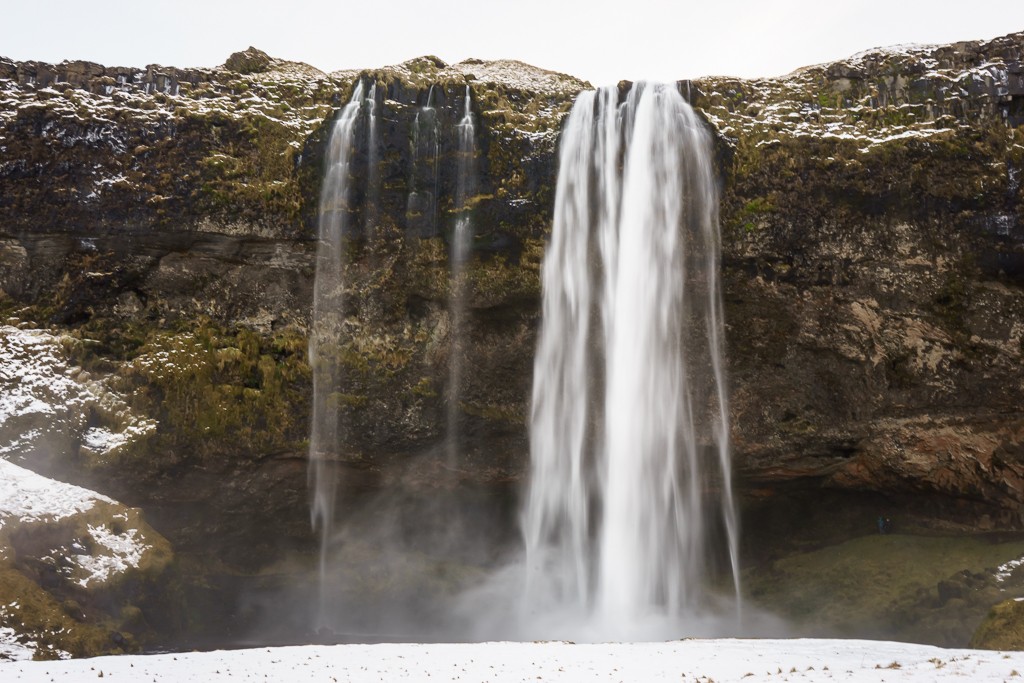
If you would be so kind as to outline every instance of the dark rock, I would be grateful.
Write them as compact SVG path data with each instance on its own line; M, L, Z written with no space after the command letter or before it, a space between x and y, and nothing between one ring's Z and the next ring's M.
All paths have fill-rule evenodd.
M953 599L964 599L967 594L967 589L961 582L947 580L943 580L938 583L937 587L939 599L941 603L945 603Z

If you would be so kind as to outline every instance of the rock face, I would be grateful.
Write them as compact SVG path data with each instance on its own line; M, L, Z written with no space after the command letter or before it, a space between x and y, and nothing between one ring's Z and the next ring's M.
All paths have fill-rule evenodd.
M332 121L357 79L377 84L378 136L358 135L354 172L373 178L376 195L359 197L345 278L349 340L340 351L346 372L347 504L400 480L429 497L454 484L511 500L528 458L526 420L539 308L539 267L550 226L560 124L584 82L515 62L444 63L430 56L375 71L327 74L249 48L215 69L113 68L76 61L54 65L0 61L0 311L10 322L0 333L8 341L35 328L52 328L77 385L101 384L120 404L61 434L60 467L81 483L140 508L196 572L199 597L221 577L258 574L289 550L311 549L305 482L310 386L306 349L315 256L315 218L325 144ZM1024 33L989 42L877 51L768 80L702 79L678 85L716 133L722 196L723 260L734 450L740 484L754 536L773 520L815 505L880 506L925 527L1024 527L1024 414L1021 403L1024 332L1024 89L1020 80ZM473 246L459 411L465 454L454 479L424 462L443 446L450 357L449 250L455 217L457 130L467 83L478 122ZM0 425L2 457L23 456L25 425L13 419ZM113 452L98 456L88 435L123 433L131 424L138 428Z
M716 82L694 97L725 136L730 151L724 209L727 315L733 374L733 410L741 477L774 486L787 479L831 488L878 492L905 505L913 500L932 510L992 527L1019 527L1022 497L1020 428L1022 239L1021 166L1024 162L1023 97L1011 94L1010 72L1019 67L1023 40L1019 34L991 42L865 53L842 63L804 69L779 82Z
M0 375L0 649L0 658L88 656L137 650L159 632L162 639L177 619L165 601L175 592L169 543L143 520L141 510L125 506L105 496L36 473L43 472L55 477L82 478L67 455L76 452L85 463L110 463L123 450L152 433L156 422L138 417L109 383L65 362L64 339L42 331L0 326L0 351L4 360Z

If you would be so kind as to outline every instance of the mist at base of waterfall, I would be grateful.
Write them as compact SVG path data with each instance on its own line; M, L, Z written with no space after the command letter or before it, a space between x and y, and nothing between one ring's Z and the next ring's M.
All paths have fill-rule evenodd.
M336 563L337 577L317 588L314 574L309 574L310 584L263 600L261 624L240 644L255 644L534 641L610 642L649 642L694 638L749 637L787 637L802 634L781 619L747 604L740 618L728 587L708 594L708 609L681 616L662 613L640 614L630 621L606 622L587 612L553 600L551 610L531 611L521 598L525 574L523 562L514 559L495 571L466 567L418 553L399 553L352 541L349 545L350 557ZM328 610L332 618L314 631L308 624L308 611L299 607L307 599L324 597L344 609ZM401 586L386 594L376 593L384 583ZM463 590L452 590L456 582ZM410 573L423 573L412 579Z
M719 584L706 586L704 608L681 615L658 609L636 613L625 619L604 617L600 613L563 599L553 582L532 593L527 601L523 596L528 573L523 556L508 559L503 567L489 575L485 581L461 593L452 604L451 618L456 628L472 641L514 640L518 641L627 642L675 640L683 638L752 637L785 637L793 632L785 621L761 610L744 605L741 610L732 592L731 577L723 574Z
M659 609L637 614L630 620L608 620L598 613L561 599L555 582L536 584L529 600L525 599L526 566L517 521L517 487L511 484L497 494L493 487L456 484L446 469L447 453L440 448L409 460L383 491L339 497L339 519L327 544L323 561L332 569L322 582L309 558L297 558L270 571L283 577L280 585L251 592L246 601L254 628L238 640L240 645L322 643L529 641L540 640L570 640L576 642L653 641L695 637L786 636L793 632L784 622L747 605L739 613L727 570L708 577L703 608L680 617ZM313 623L309 614L323 615Z

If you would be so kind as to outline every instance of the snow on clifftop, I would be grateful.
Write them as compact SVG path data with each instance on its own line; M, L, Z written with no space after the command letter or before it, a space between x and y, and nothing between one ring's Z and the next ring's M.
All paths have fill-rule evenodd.
M435 57L424 56L408 60L402 63L377 69L355 70L346 69L330 73L331 77L340 80L353 80L365 73L395 74L402 77L404 81L423 87L452 80L463 81L470 84L476 81L544 95L573 95L590 86L587 82L570 75L549 70L511 59L492 60L468 59L455 64L447 64Z
M132 681L204 682L220 680L339 681L358 683L405 680L418 681L593 681L802 681L992 681L1011 680L1024 670L1024 653L958 650L880 641L834 640L742 640L724 639L644 643L576 644L562 642L450 644L403 644L312 646L165 655L108 657L55 662L17 662L0 665L0 676L5 681L27 683L57 680L67 683L91 682L100 677Z
M586 82L569 75L544 69L516 60L501 60L487 61L471 59L452 65L449 69L462 73L469 79L498 84L508 87L545 94L563 94L567 92L576 92L588 86Z
M1024 33L1016 33L985 42L966 42L947 45L902 45L868 50L839 61L803 67L783 77L750 80L720 77L695 80L693 103L705 112L709 120L724 136L770 143L786 137L808 137L842 139L861 143L861 152L883 143L910 138L927 138L963 128L968 130L983 121L1003 121L1011 126L1019 125L1019 110L1013 105L1008 70L1017 67L1024 53Z

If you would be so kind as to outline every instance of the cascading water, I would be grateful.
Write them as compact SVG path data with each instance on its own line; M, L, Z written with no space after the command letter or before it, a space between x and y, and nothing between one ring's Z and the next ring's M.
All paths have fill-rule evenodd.
M411 227L419 224L421 237L431 237L437 235L437 222L439 178L440 140L438 114L433 104L436 85L431 85L428 91L426 104L417 111L414 118L411 143L412 161L410 168L409 185L410 190L407 202L407 218Z
M531 424L531 477L522 517L526 552L526 619L536 621L560 611L598 637L636 637L652 619L678 623L708 607L708 584L716 563L727 565L738 601L737 520L732 496L725 382L722 355L723 319L718 277L718 208L709 137L697 116L673 86L636 84L621 105L615 87L580 94L562 134L552 239L543 266L543 321L535 363Z
M431 235L437 234L437 220L439 183L440 137L437 112L433 105L433 96L436 86L431 85L428 94L426 109L430 111L433 116L432 138L433 142L432 149L432 187L433 191L432 195L431 216Z
M365 99L365 103L367 115L367 149L368 163L371 170L367 177L367 184L366 199L363 207L364 211L364 227L368 237L373 238L377 236L378 208L380 197L380 174L374 171L379 167L380 155L378 147L377 114L377 85L374 81L370 86Z
M344 320L343 241L348 230L351 165L357 119L365 100L363 87L360 82L355 88L350 101L342 110L331 131L326 162L326 171L320 196L317 254L312 321L309 345L309 355L313 384L309 481L312 492L311 521L320 538L319 576L321 593L319 603L321 610L325 604L323 592L327 576L327 557L334 526L338 475L339 447L341 440L341 417L337 401L331 401L331 395L337 393L341 380L339 349ZM322 612L319 617L322 623L325 617Z
M463 351L461 345L464 334L466 295L465 268L473 238L473 230L469 200L475 190L474 183L475 129L472 113L470 87L466 86L463 117L457 125L458 143L458 174L455 200L457 215L451 246L451 289L450 316L451 334L447 412L447 465L453 468L457 466L459 449L459 403L461 392Z

